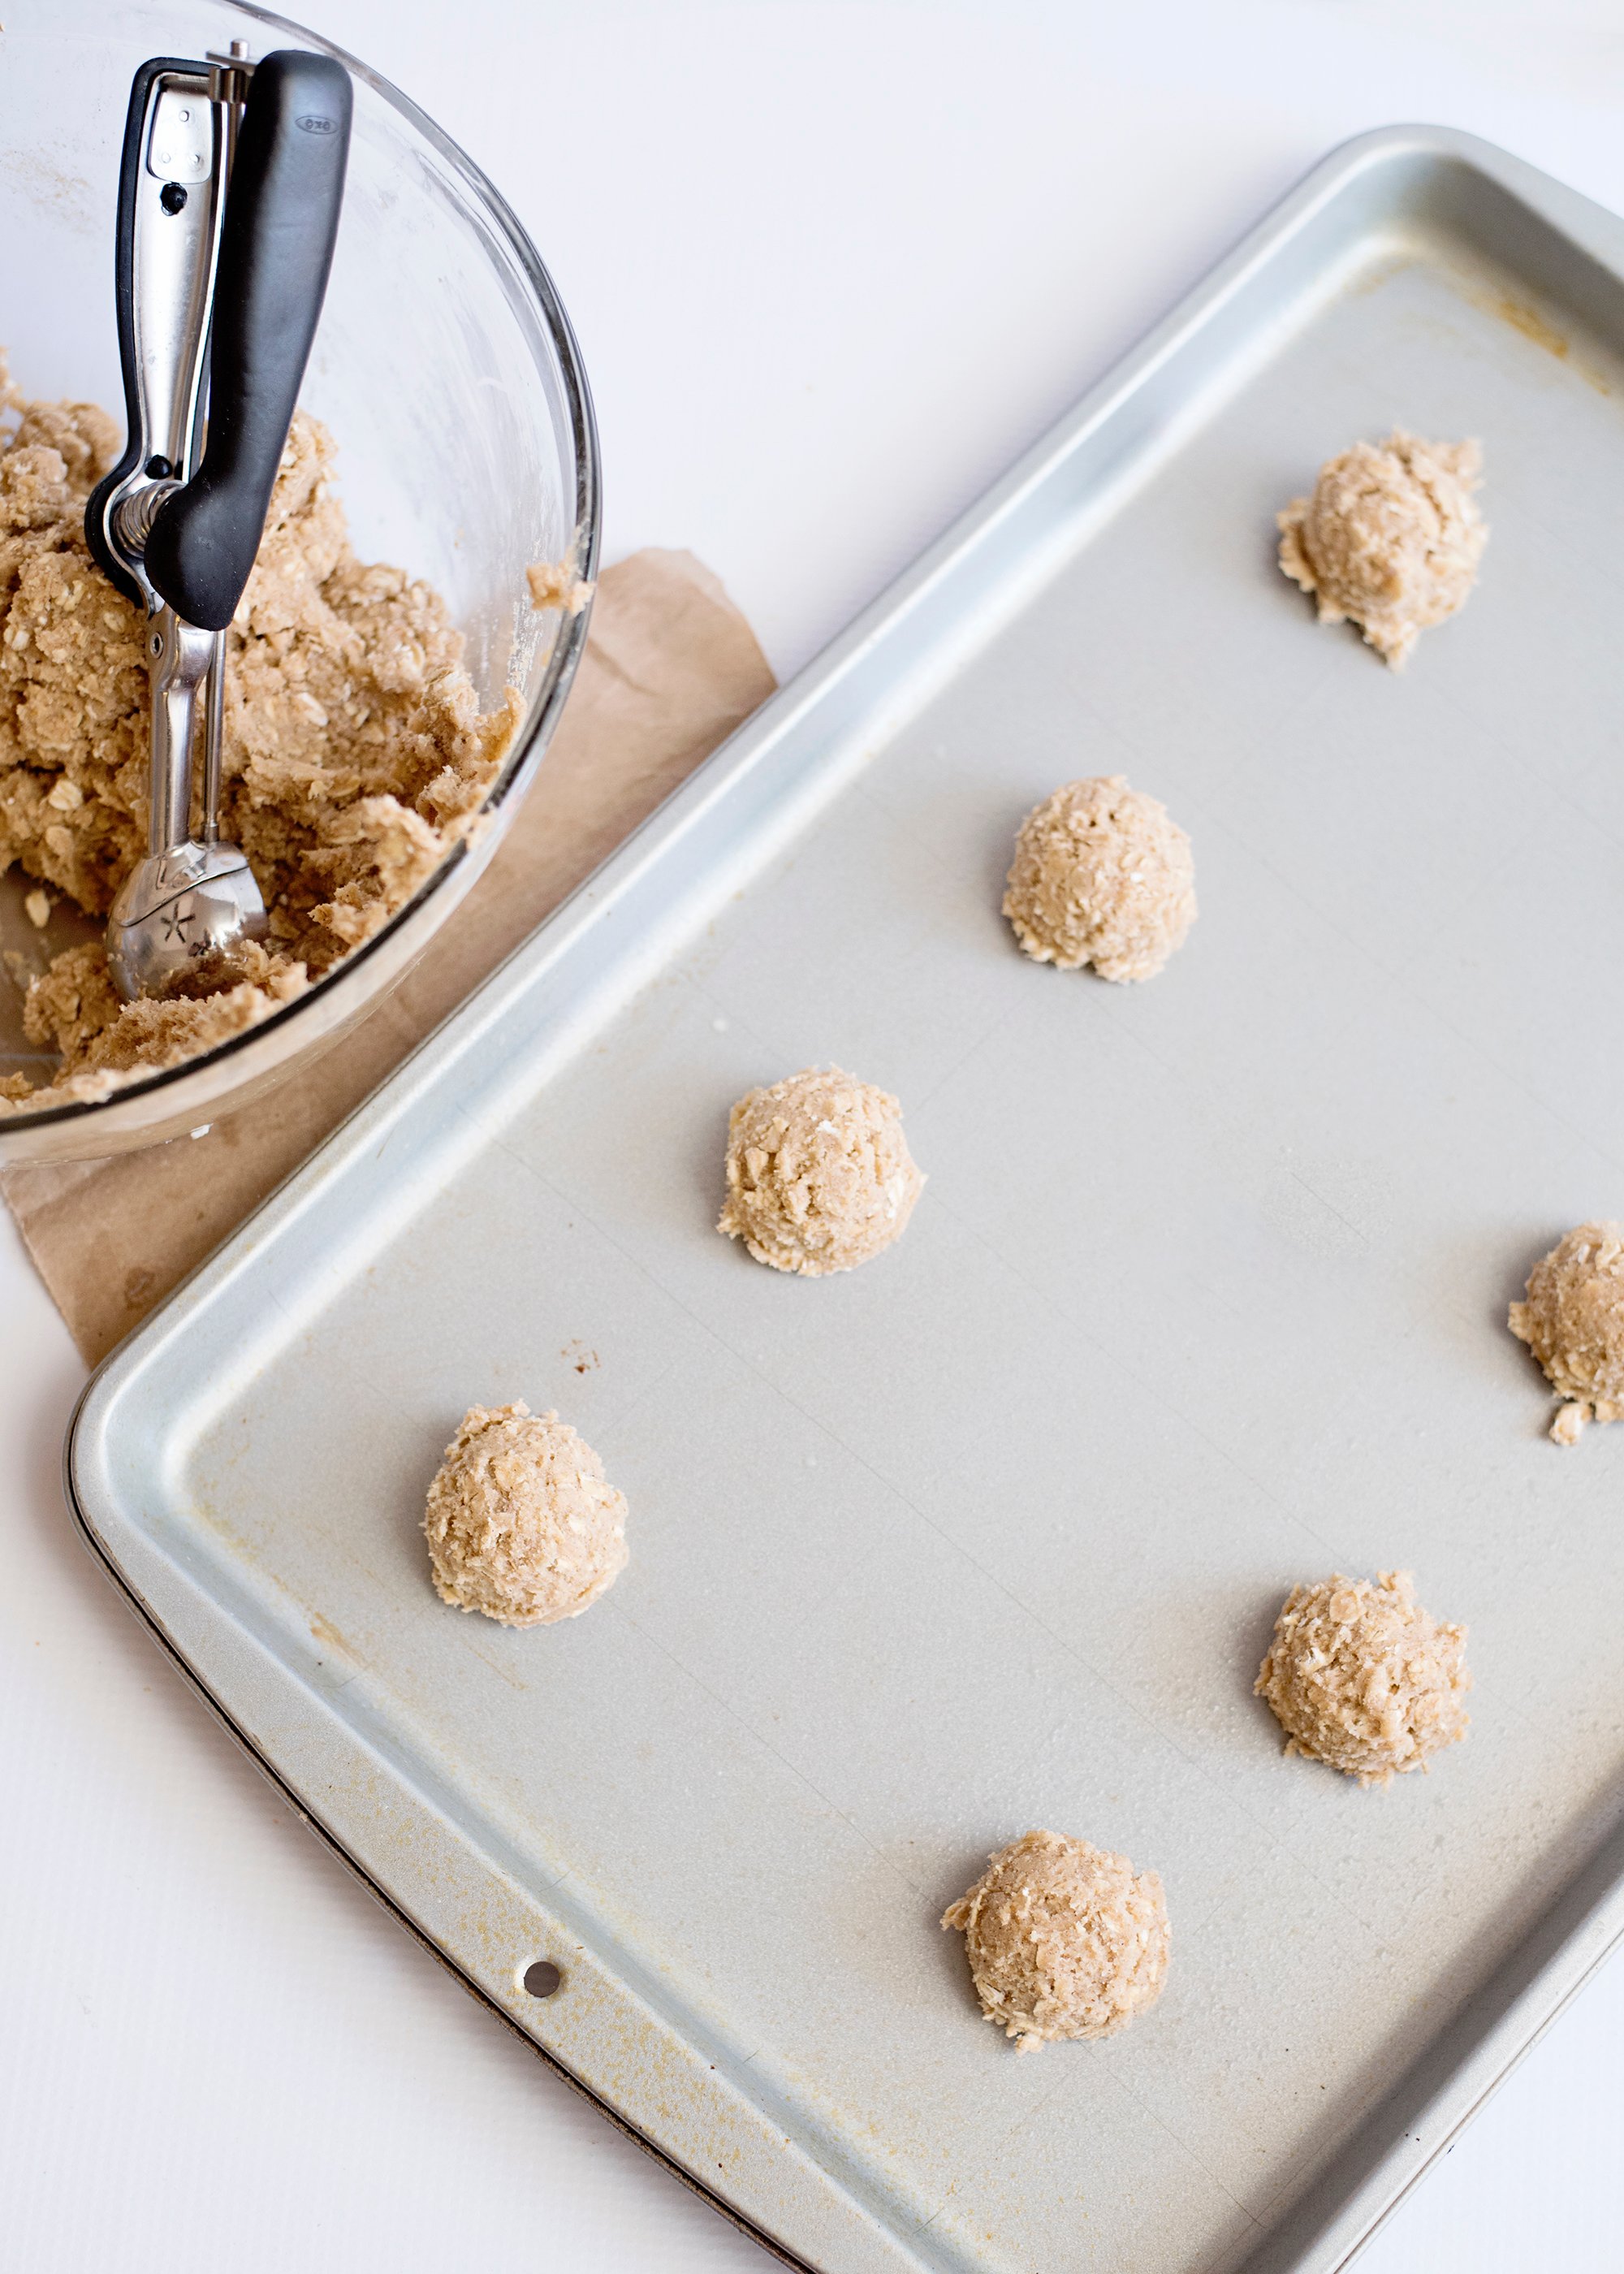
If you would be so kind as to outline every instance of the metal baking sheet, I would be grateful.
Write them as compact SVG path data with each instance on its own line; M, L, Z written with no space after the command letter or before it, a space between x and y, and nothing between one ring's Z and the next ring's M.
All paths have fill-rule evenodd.
M1624 1210L1624 1061L1612 1029L1624 931L1618 531L1624 527L1624 225L1501 153L1449 132L1393 129L1336 152L1184 305L844 638L749 725L94 1380L70 1440L71 1493L96 1549L245 1743L400 1916L572 2077L791 2260L829 2274L1186 2273L1339 2267L1605 1952L1620 1927L1623 1429L1553 1448L1544 1386L1503 1322L1530 1261L1574 1221ZM992 1848L1033 1824L1075 1830L1163 1873L1175 1936L1162 2003L1118 2040L1019 2057L974 2014L959 1943L936 1923ZM600 1608L560 1630L514 1633L447 1614L427 1587L418 1522L426 1479L464 1405L523 1396L576 1422L630 1498L633 1564ZM1278 575L1272 517L1330 451L1393 424L1485 441L1492 538L1477 595L1396 677ZM1471 1742L1384 1795L1286 1758L1250 1686L1275 1606L1300 1577L1410 1565L1428 1606L1471 1627ZM904 1243L859 1274L808 1284L763 1271L714 1233L726 1106L748 1084L831 1058L899 1093L928 1187ZM1124 990L1025 962L997 913L1013 825L1059 779L1116 770L1166 799L1195 840L1201 919L1154 985ZM521 1987L538 1956L563 1973L545 2002Z

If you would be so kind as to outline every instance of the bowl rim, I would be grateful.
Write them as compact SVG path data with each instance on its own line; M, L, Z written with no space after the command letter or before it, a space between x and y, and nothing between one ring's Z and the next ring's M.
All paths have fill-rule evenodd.
M523 794L535 775L563 709L587 637L601 540L601 472L597 421L579 346L561 297L526 230L484 170L414 102L384 76L333 41L253 0L222 0L222 11L252 20L335 60L387 103L441 156L507 245L538 307L560 367L568 409L575 479L573 559L589 594L578 610L562 614L541 684L468 829L416 892L383 925L295 998L232 1036L179 1063L119 1081L102 1096L0 1115L0 1160L11 1140L78 1123L178 1087L284 1029L318 998L328 1007L328 1028L360 1013L362 1005L340 1000L358 991L348 983L408 930L468 860L477 840L490 833L477 825ZM20 1157L41 1162L54 1156L29 1148ZM220 1099L210 1111L227 1110L229 1100Z

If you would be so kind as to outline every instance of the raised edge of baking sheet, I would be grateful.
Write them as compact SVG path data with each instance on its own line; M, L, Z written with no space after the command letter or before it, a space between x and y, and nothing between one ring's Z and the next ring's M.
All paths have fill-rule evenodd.
M1619 1431L1553 1448L1542 1383L1502 1324L1529 1262L1570 1222L1622 1210L1624 1086L1608 983L1624 954L1624 772L1616 761L1624 443L1624 224L1500 151L1446 130L1389 129L1337 151L1126 362L653 819L94 1379L68 1441L69 1492L96 1553L244 1744L396 1915L561 2069L761 2238L819 2274L1325 2271L1343 2263L1607 1951L1621 1926ZM1029 1822L1077 1831L1162 1871L1174 1925L1174 1969L1162 2005L1118 2039L1021 2057L977 2019L943 1905ZM631 1569L586 1619L524 1634L449 1615L428 1590L417 1525L425 1483L464 1404L520 1397L575 1419L631 1500ZM1324 629L1273 564L1273 516L1331 450L1392 425L1485 440L1491 542L1479 591L1395 679L1346 629ZM1431 1608L1471 1626L1472 1740L1384 1794L1287 1759L1249 1685L1278 1599L1299 1577L1410 1564ZM832 1058L898 1092L929 1186L904 1242L863 1272L810 1284L760 1270L713 1231L726 1107L748 1083ZM1201 920L1154 985L1126 990L1026 964L997 915L1013 824L1058 779L1118 771L1165 799L1195 840ZM521 1986L535 1957L563 1971L545 2002Z

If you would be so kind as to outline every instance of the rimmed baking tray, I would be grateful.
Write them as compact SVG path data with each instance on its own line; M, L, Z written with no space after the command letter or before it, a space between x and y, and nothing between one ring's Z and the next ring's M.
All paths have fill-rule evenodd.
M839 642L730 742L94 1380L69 1440L71 1495L97 1553L242 1739L389 1905L549 2058L765 2240L820 2274L1340 2266L1603 1954L1621 1926L1619 1431L1553 1448L1542 1382L1502 1323L1530 1261L1569 1223L1624 1210L1624 1071L1612 1000L1624 952L1624 772L1617 758L1624 423L1624 225L1505 154L1451 132L1392 129L1334 154L1171 319ZM959 1944L936 1921L992 1847L1034 1823L1079 1832L1163 1873L1176 1947L1162 2004L1120 2039L1019 2058L974 2015ZM598 1608L560 1630L514 1633L447 1613L427 1587L418 1524L425 1483L464 1404L523 1396L576 1422L630 1498L632 1567ZM1399 677L1312 611L1274 566L1273 516L1332 450L1392 425L1485 441L1492 538L1479 591ZM1471 1743L1383 1795L1285 1758L1250 1685L1275 1605L1297 1578L1407 1564L1431 1608L1471 1626ZM713 1231L726 1105L748 1084L831 1058L898 1092L929 1186L904 1242L859 1274L809 1284L763 1271ZM997 914L1013 825L1058 779L1116 771L1166 799L1195 840L1202 916L1154 985L1124 990L1025 962ZM538 1957L563 1977L545 2001L522 1987Z

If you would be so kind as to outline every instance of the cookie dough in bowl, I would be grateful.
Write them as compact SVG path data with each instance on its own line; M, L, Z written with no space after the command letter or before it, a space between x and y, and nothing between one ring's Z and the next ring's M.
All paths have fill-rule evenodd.
M1183 942L1197 914L1191 842L1158 800L1131 788L1124 776L1080 779L1064 785L1029 813L1019 829L1002 908L1024 951L1032 959L1067 971L1090 965L1103 979L1138 983L1154 976Z
M175 1066L260 1024L380 930L468 835L520 723L516 693L485 714L462 661L463 643L442 601L424 582L355 555L335 485L334 443L319 422L297 413L276 479L258 559L227 640L222 830L245 852L267 904L269 936L178 984L168 998L126 1003L116 990L100 939L70 947L29 974L22 1021L28 1043L57 1061L46 1081L23 1072L0 1078L0 1114L99 1100L132 1078ZM147 847L149 701L143 615L94 566L82 529L88 490L117 454L118 431L94 405L25 401L0 365L0 404L16 421L0 441L0 872L12 865L99 920Z
M1048 2041L1112 2036L1154 2004L1164 1986L1171 1943L1162 1886L1155 1872L1137 1873L1127 1859L1065 1835L1034 1829L992 1856L983 1877L945 1912L941 1924L965 1933L966 1954L983 2018L1004 2029L1021 2052L1041 2048Z
M1402 666L1421 630L1446 620L1462 606L1473 586L1488 533L1475 500L1482 455L1477 442L1432 443L1396 429L1381 444L1357 443L1322 466L1312 494L1296 499L1278 516L1280 568L1317 599L1319 619L1331 624L1351 618L1372 646L1395 669Z
M726 1196L717 1229L743 1241L752 1258L780 1271L816 1277L847 1270L873 1258L900 1238L925 1181L909 1153L898 1099L836 1067L803 1070L780 1081L748 1091L731 1110L726 1158Z
M317 1057L357 1027L460 912L516 821L560 722L586 641L601 519L598 452L579 349L552 280L494 188L420 111L366 69L350 71L354 124L339 239L306 379L254 573L227 641L221 831L246 853L271 918L264 951L209 992L129 1021L63 972L25 1023L24 991L64 952L97 945L132 849L147 854L149 681L139 612L89 559L82 525L88 491L128 433L118 390L101 395L117 425L84 405L113 361L117 172L136 53L89 0L56 0L50 15L79 23L98 59L70 114L56 101L61 57L50 41L8 40L4 81L14 168L0 170L0 210L33 262L15 268L6 325L22 386L0 404L0 458L24 454L0 512L0 1162L95 1159L168 1140L253 1107L280 1082L323 1082ZM220 41L232 12L177 0L191 56ZM526 595L527 568L549 560L569 567L564 605L538 614ZM86 188L72 216L38 191L64 169ZM457 269L454 321L443 290L448 250ZM259 54L265 26L232 22Z
M580 1615L606 1591L628 1562L625 1499L606 1480L600 1457L553 1411L536 1418L523 1401L495 1409L469 1408L429 1489L424 1523L434 1587L446 1603L515 1627L546 1624Z
M1404 1571L1381 1573L1373 1582L1335 1575L1320 1584L1295 1588L1282 1607L1254 1687L1287 1733L1286 1751L1326 1764L1366 1786L1388 1784L1395 1774L1425 1768L1432 1755L1467 1736L1470 1720L1463 1702L1472 1681L1464 1663L1465 1628L1435 1622L1416 1601L1413 1576Z
M1508 1321L1511 1332L1529 1346L1563 1402L1551 1427L1550 1436L1561 1444L1573 1445L1590 1419L1608 1422L1624 1418L1624 1224L1592 1220L1568 1232L1534 1268L1526 1282L1526 1300L1511 1305Z

